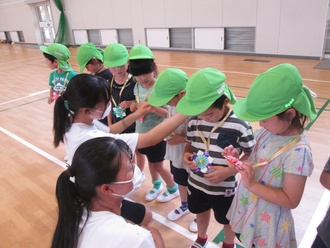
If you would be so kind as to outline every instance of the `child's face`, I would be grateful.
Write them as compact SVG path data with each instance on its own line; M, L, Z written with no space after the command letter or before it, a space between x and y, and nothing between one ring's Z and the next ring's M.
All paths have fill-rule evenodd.
M259 121L259 125L267 130L272 133L278 135L285 135L288 130L290 126L290 122L286 120L281 120L278 116L274 116L272 117L262 121Z
M211 107L207 109L207 110L202 113L196 116L200 119L209 122L216 122L223 118L225 116L227 109L228 108L223 107L222 109L216 108L211 106Z
M126 76L126 73L128 68L128 64L124 64L126 65L115 67L113 67L109 68L110 72L114 75L114 77L122 76Z
M154 72L149 72L151 73L143 74L138 76L134 76L137 82L143 85L147 85L151 83L154 83L155 81Z
M58 65L57 60L56 59L53 63L47 58L45 58L46 66L47 64L48 68L53 69L51 70L56 69L57 69Z

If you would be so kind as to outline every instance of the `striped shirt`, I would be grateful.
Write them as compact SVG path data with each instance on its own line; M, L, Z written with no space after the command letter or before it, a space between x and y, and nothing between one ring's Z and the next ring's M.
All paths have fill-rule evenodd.
M201 120L196 117L192 117L187 126L187 141L191 143L192 153L196 154L199 150L205 152L206 147L197 130L197 127L206 140L210 136L210 148L209 153L213 160L212 166L221 166L228 167L226 159L222 156L222 152L225 147L232 145L241 152L251 153L255 142L251 126L246 122L238 119L232 111L226 121L219 127L210 134L213 127L219 123L217 122L209 122ZM212 195L224 195L228 196L236 194L237 181L237 177L234 175L219 183L212 183L204 179L203 173L190 170L188 182L192 186L197 189L202 191L207 194Z

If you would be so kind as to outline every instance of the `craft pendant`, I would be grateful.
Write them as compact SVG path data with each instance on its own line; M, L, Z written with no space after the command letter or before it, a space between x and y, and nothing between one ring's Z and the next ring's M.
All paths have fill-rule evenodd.
M116 105L118 106L113 107L113 111L114 115L118 118L124 118L126 115L126 110L123 110L120 106Z
M142 118L141 116L140 121L142 124L145 120L145 118L143 117Z
M60 95L61 94L57 91L54 91L52 96L54 101L58 100L57 99Z
M207 173L209 167L212 163L214 159L210 156L209 152L205 151L206 152L203 152L200 150L197 152L198 153L193 155L193 160L196 164L198 168L196 171L197 172Z

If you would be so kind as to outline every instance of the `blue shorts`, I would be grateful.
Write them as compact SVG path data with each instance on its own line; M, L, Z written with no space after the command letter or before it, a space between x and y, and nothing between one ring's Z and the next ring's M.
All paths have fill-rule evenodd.
M139 149L137 150L142 154L143 154L147 156L148 162L155 163L164 161L164 159L166 151L166 141L162 140L161 142L153 146L148 147Z
M199 214L212 209L214 213L214 216L218 223L223 224L230 224L226 216L232 202L234 195L230 196L218 195L209 195L195 188L188 184L188 207L190 211L195 214Z
M173 166L172 161L170 161L170 170L174 180L178 185L183 186L188 186L188 177L189 175L186 169L180 169Z

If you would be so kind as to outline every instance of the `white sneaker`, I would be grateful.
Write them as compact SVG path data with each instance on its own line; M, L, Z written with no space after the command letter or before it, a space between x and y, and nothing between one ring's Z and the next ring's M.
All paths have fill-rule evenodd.
M163 189L162 184L161 186L158 190L154 188L149 191L145 197L145 198L147 201L151 201L155 199L156 199L156 197L160 194Z
M164 203L169 201L179 196L179 190L177 190L173 193L172 194L167 191L166 191L162 194L158 196L156 200L159 202Z
M172 221L178 220L180 218L185 215L190 213L189 209L187 208L183 211L181 207L183 206L180 207L170 212L167 216L168 219Z
M197 224L197 220L195 218L189 226L189 231L196 233L198 230Z

